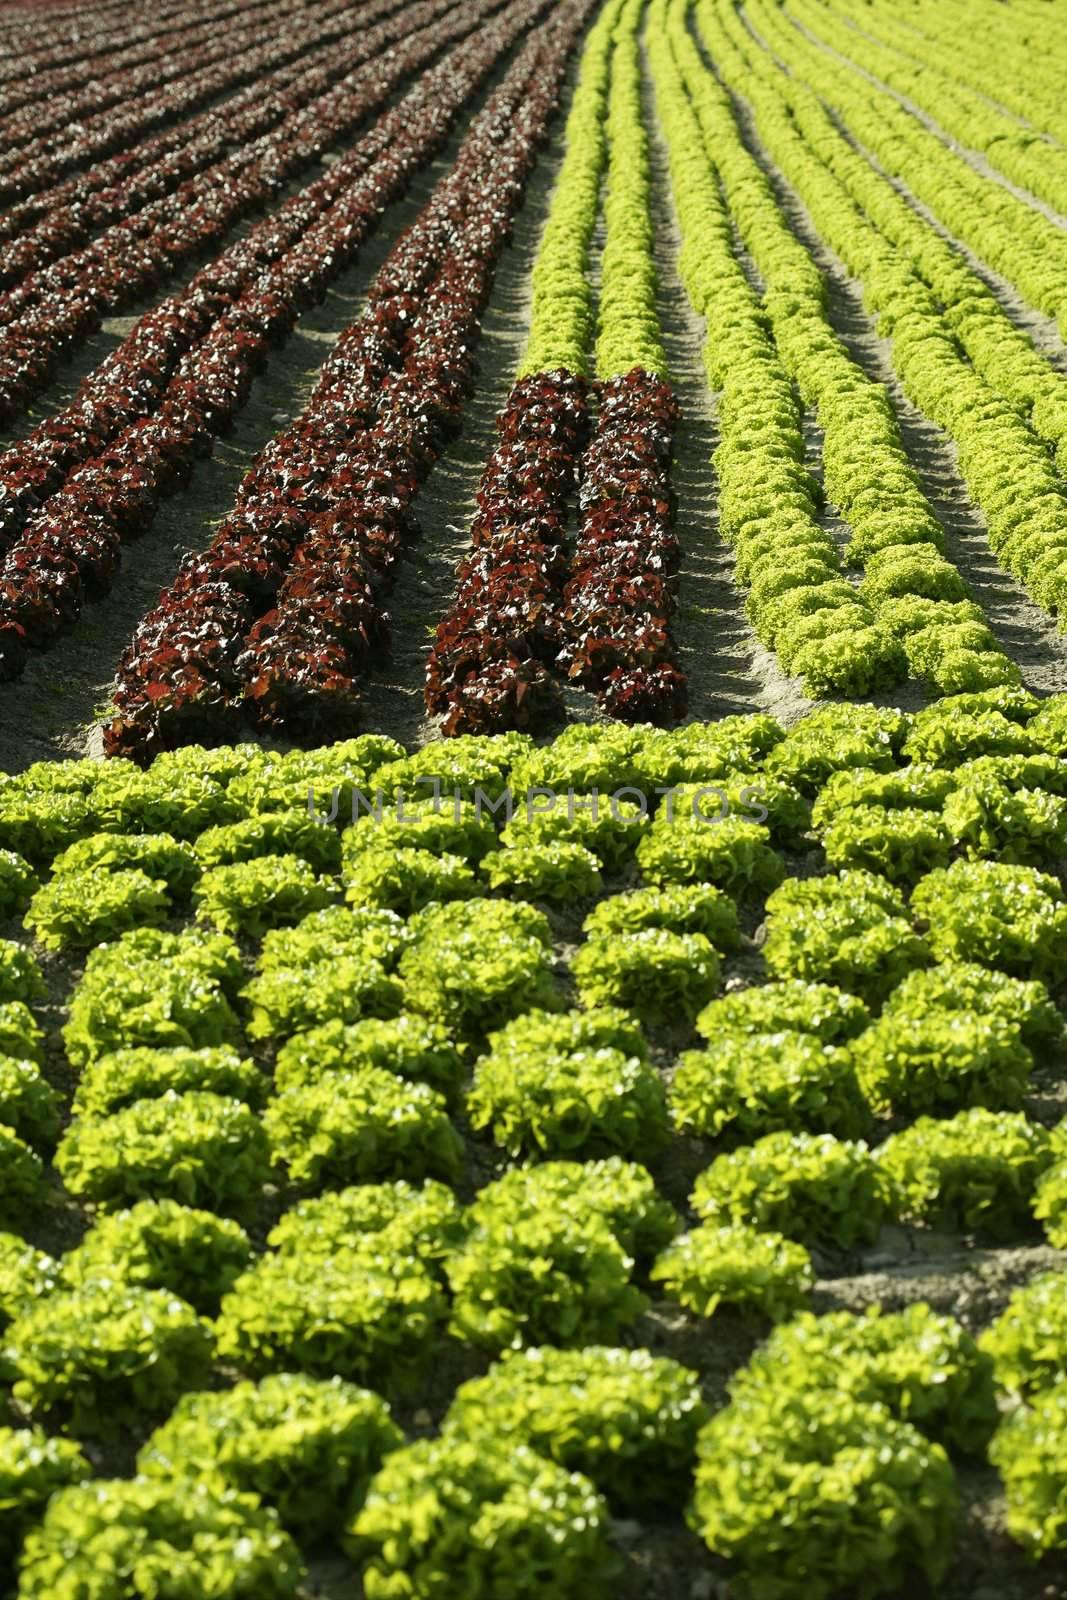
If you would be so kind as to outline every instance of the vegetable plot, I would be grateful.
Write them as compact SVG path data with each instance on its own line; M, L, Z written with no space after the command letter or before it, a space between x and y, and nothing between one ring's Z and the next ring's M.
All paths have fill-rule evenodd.
M1067 1592L1067 450L1065 17L1039 0L259 0L9 1L0 12L0 1211L0 1593L25 1600L735 1600L1040 1600Z

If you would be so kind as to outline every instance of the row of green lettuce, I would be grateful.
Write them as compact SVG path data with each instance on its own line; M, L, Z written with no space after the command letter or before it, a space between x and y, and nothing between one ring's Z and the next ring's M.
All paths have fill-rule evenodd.
M86 1567L61 1576L72 1538L105 1571L139 1549L169 1572L176 1548L212 1549L221 1594L294 1592L309 1531L286 1501L297 1482L365 1568L368 1595L433 1594L458 1543L474 1582L565 1596L609 1581L608 1527L627 1453L602 1441L611 1384L614 1430L656 1441L658 1475L679 1499L695 1468L692 1523L759 1595L802 1565L816 1594L852 1582L879 1527L886 1587L908 1564L944 1570L956 1495L933 1381L846 1380L784 1408L758 1396L762 1360L791 1362L816 1275L838 1271L892 1219L999 1239L1067 1241L1067 1139L1031 1099L1037 1065L1056 1058L1062 1022L1049 997L1067 955L1067 905L1053 871L1067 851L1067 702L1005 689L943 701L919 713L828 706L787 730L762 714L673 730L575 725L546 747L520 736L452 741L409 754L379 735L287 756L250 746L162 755L146 773L122 763L44 763L0 785L5 909L41 941L0 944L4 1223L30 1235L66 1194L92 1207L90 1231L58 1261L9 1234L0 1244L0 1367L21 1425L4 1442L14 1488L0 1521L14 1547L29 1527L19 1593L76 1595ZM953 1323L937 1336L966 1347L967 1378L1011 1406L990 1448L1007 1485L1013 1531L1036 1550L1063 1544L1052 1485L1063 1478L1064 1276L1030 1286L975 1350ZM605 1347L641 1338L649 1295L668 1295L692 1318L733 1313L785 1322L714 1419L701 1412L694 1375ZM450 1344L503 1357L504 1420L479 1392L437 1439L405 1446L376 1396L404 1395ZM76 1087L68 1108L40 1025L50 944L68 955L90 946L61 1037ZM143 1431L159 1418L164 1445L145 1444L136 1481L86 1487L76 1440ZM674 1135L698 1138L707 1155L684 1216L661 1195ZM329 1430L351 1415L358 1489L323 1488L304 1458L349 1459ZM815 1461L852 1473L847 1524L825 1532L835 1481ZM485 1133L496 1153L473 1196L466 1153ZM517 1456L511 1407L547 1420ZM735 975L762 957L768 982L738 989ZM206 1439L235 1438L229 1477ZM767 1493L745 1494L741 1476L758 1460ZM190 1557L181 1594L209 1593ZM195 1493L172 1487L182 1472L205 1478ZM886 1500L910 1509L883 1531Z

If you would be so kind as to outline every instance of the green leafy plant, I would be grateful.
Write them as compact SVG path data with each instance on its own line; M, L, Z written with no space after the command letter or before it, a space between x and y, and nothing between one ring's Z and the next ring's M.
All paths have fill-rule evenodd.
M310 817L306 806L302 809L266 813L247 817L240 821L207 829L196 838L194 846L198 867L203 870L250 861L263 856L298 856L319 872L333 874L339 870L341 859L340 837L335 829Z
M11 1320L34 1302L53 1292L60 1279L61 1265L50 1256L32 1246L16 1234L0 1232L0 1333L4 1330Z
M1034 1057L1020 1041L1018 1029L1005 1019L943 1009L931 1011L920 1006L911 1011L898 1004L851 1044L850 1053L862 1091L878 1111L914 1114L980 1106L996 1110L1017 1109L1027 1089Z
M319 1082L284 1090L270 1102L262 1119L275 1163L284 1168L290 1183L299 1187L341 1186L347 1183L404 1176L417 1179L430 1175L456 1181L463 1169L463 1144L448 1117L445 1099L427 1085L409 1082L381 1068L366 1066L334 1073Z
M657 1258L650 1271L651 1282L662 1284L667 1294L698 1316L711 1317L721 1304L777 1320L791 1315L805 1304L815 1281L809 1251L779 1234L738 1224L719 1227L709 1223L676 1237Z
M419 848L393 848L383 843L375 849L363 849L345 873L345 899L356 907L384 907L408 915L435 903L476 898L483 891L472 868L459 856L447 853L438 854Z
M738 1397L711 1419L699 1437L695 1495L689 1520L713 1553L734 1561L749 1592L785 1600L829 1600L842 1593L873 1595L893 1592L919 1571L935 1589L949 1568L958 1502L953 1472L944 1451L882 1405L859 1399L844 1389L794 1391L771 1398L765 1393Z
M374 1254L372 1240L328 1253L295 1249L264 1257L238 1279L223 1301L216 1329L218 1358L256 1375L294 1369L327 1378L337 1375L389 1393L411 1383L432 1359L438 1335L447 1315L447 1302L436 1277L411 1256Z
M570 793L565 807L556 803L550 811L537 810L532 804L516 812L500 834L501 843L509 849L521 846L538 849L548 844L563 843L579 844L592 853L605 870L619 871L629 862L648 824L647 812L633 802L611 798L602 794L580 796Z
M1046 1391L1062 1376L1064 1369L1063 1353L1067 1345L1067 1273L1053 1271L1039 1274L1012 1292L1005 1310L980 1336L979 1345L993 1360L998 1383L1012 1393L1032 1397Z
M107 1117L72 1124L61 1141L55 1163L70 1191L110 1210L143 1198L172 1198L184 1204L240 1214L253 1209L268 1174L269 1152L267 1136L256 1115L243 1103L205 1091L190 1091L137 1102Z
M1024 978L1055 978L1067 960L1067 908L1057 879L1029 867L989 862L968 862L960 860L943 870L931 872L917 884L912 901L913 913L928 924L928 944L938 959L978 962Z
M1012 1239L1031 1222L1035 1185L1055 1157L1048 1133L1020 1113L995 1112L975 1107L942 1121L923 1116L909 1127L889 1138L878 1152L879 1165L892 1186L894 1208L902 1217L955 1231L976 1230L996 1239Z
M23 1000L0 1001L0 1054L22 1060L28 1060L39 1066L43 1064L44 1057L43 1042L46 1035Z
M490 1037L487 1053L476 1063L466 1105L473 1129L490 1128L494 1141L514 1155L526 1150L548 1154L596 1155L614 1153L647 1157L665 1141L667 1130L665 1097L661 1079L648 1062L643 1038L624 1012L610 1009L560 1014L533 1012L518 1018Z
M192 929L176 934L154 929L138 929L92 951L71 1002L69 1020L62 1032L70 1061L78 1069L102 1055L127 1047L190 1048L237 1044L241 1030L230 1000L244 974L239 952L229 939Z
M163 880L152 880L140 869L120 870L99 866L56 876L35 894L23 922L46 948L89 948L130 928L161 922L169 914L170 902Z
M0 920L4 920L27 907L39 887L39 879L30 864L14 850L0 848Z
M551 974L550 931L545 917L532 906L487 900L428 907L414 922L415 942L401 957L400 970L407 1007L435 1019L461 1036L488 1032L522 1012L539 1006L554 1007L558 1002Z
M1054 1139L1056 1150L1056 1160L1043 1174L1036 1185L1033 1213L1036 1220L1043 1224L1049 1243L1060 1249L1067 1248L1067 1154L1060 1139Z
M288 1373L240 1383L226 1392L184 1394L169 1419L153 1433L136 1458L138 1472L149 1478L222 1480L231 1488L257 1496L276 1511L283 1525L303 1540L315 1541L339 1533L362 1507L368 1483L388 1453L404 1444L404 1435L393 1422L385 1402L376 1395L336 1378L323 1379Z
M692 1018L718 988L720 974L719 960L709 941L701 934L679 934L664 928L648 928L639 932L591 939L580 947L570 964L582 1004L586 1007L621 1006L650 1026Z
M139 1047L118 1050L92 1059L77 1083L72 1108L76 1118L102 1118L126 1109L136 1102L201 1090L258 1108L265 1100L269 1083L256 1064L228 1045L194 1049L179 1046L166 1049Z
M0 1582L9 1593L14 1591L16 1562L25 1532L37 1523L52 1495L67 1485L79 1483L90 1476L90 1468L79 1447L72 1441L50 1437L37 1428L0 1428L0 1504L4 1509L0 1521Z
M391 1017L400 1011L405 996L399 983L380 962L358 955L340 955L334 961L322 960L305 965L272 966L251 979L242 993L249 1014L246 1032L254 1040L282 1040L332 1022L348 1025L367 1017Z
M6 1332L5 1360L17 1375L12 1394L33 1415L61 1419L76 1435L115 1437L146 1415L168 1411L185 1389L205 1379L213 1353L210 1327L187 1304L167 1291L144 1289L106 1280L68 1293L55 1293L15 1318Z
M453 1593L507 1595L514 1600L568 1600L581 1594L599 1593L618 1567L607 1541L607 1506L587 1479L554 1464L524 1446L481 1439L474 1441L453 1437L418 1442L391 1453L371 1483L364 1506L349 1529L348 1547L361 1567L366 1600L385 1600L405 1591L421 1600L450 1586Z
M167 1200L146 1200L127 1210L100 1219L90 1229L79 1246L62 1257L63 1282L74 1288L90 1288L98 1283L113 1282L144 1288L170 1290L205 1316L217 1312L218 1303L250 1261L253 1245L241 1227L235 1222Z
M775 1231L802 1243L850 1248L873 1243L885 1218L890 1190L884 1173L864 1143L841 1141L830 1135L779 1132L768 1134L750 1146L722 1154L697 1178L691 1199L694 1208L703 1219L720 1223L735 1222Z
M513 1440L591 1480L612 1506L624 1512L653 1504L673 1503L688 1486L698 1431L708 1416L696 1374L675 1361L640 1350L588 1346L579 1351L532 1348L505 1354L485 1375L460 1385L445 1416L444 1433L475 1439Z
M871 1112L861 1092L848 1053L825 1044L811 1035L787 1030L771 1033L715 1031L704 1050L683 1052L670 1083L669 1104L674 1127L711 1138L749 1139L778 1130L828 1132L850 1139L868 1132Z
M0 1123L11 1129L28 1145L39 1152L47 1152L54 1148L59 1132L60 1097L42 1075L40 1068L32 1062L0 1055Z
M764 957L771 976L830 983L858 995L872 1004L880 1001L912 968L930 963L928 946L912 931L901 897L888 883L870 873L854 870L835 876L787 880L768 900Z
M767 893L781 882L786 869L782 857L771 847L769 830L756 822L732 815L715 820L719 801L709 802L709 816L697 815L680 802L671 818L662 810L637 848L636 857L644 877L653 884L710 883L734 895Z
M770 1405L779 1397L843 1389L863 1401L878 1402L949 1449L980 1459L999 1420L992 1361L957 1320L919 1302L893 1312L870 1306L862 1315L843 1310L818 1317L806 1311L778 1327L731 1382L731 1397L761 1393Z
M365 855L390 855L400 851L416 850L441 857L449 856L467 862L477 862L497 846L497 836L491 816L485 815L485 807L466 800L443 796L438 800L426 797L414 799L403 792L392 807L383 801L373 811L359 817L342 835L342 857L346 874L358 870ZM446 754L440 746L445 761L455 755L450 746Z
M519 899L567 903L592 898L600 892L602 885L597 856L583 845L565 840L546 839L516 845L489 854L482 863L482 871L491 889L505 891Z
M0 1123L0 1220L20 1222L26 1212L36 1208L43 1199L45 1184L44 1168L41 1159L13 1129Z
M367 1245L385 1258L413 1256L423 1265L440 1262L460 1241L462 1232L460 1206L452 1190L431 1179L418 1188L402 1179L380 1184L363 1184L304 1201L285 1212L268 1236L268 1244L277 1251L309 1257Z
M453 1329L462 1338L497 1349L513 1344L542 1342L569 1345L610 1338L644 1309L645 1301L629 1281L634 1259L651 1257L675 1232L676 1218L670 1205L659 1197L649 1174L637 1165L613 1157L593 1162L550 1161L534 1168L517 1168L482 1189L467 1214L468 1230L465 1245L445 1263L453 1295Z
M1003 1479L1007 1508L1007 1527L1012 1536L1034 1557L1067 1547L1067 1377L1061 1376L1050 1388L1034 1395L1029 1405L1017 1409L1005 1417L991 1443L989 1457Z
M280 1046L273 1077L278 1091L322 1082L339 1071L357 1071L367 1067L388 1071L399 1077L431 1086L450 1101L457 1099L464 1071L463 1058L442 1024L408 1012L389 1019L370 1018L350 1025L336 1019L299 1034Z
M812 825L820 837L846 812L855 809L895 812L921 810L938 814L955 786L954 774L921 763L914 763L907 767L887 771L860 767L843 769L830 774L820 789L812 810Z
M493 1208L479 1200L479 1217L462 1246L445 1264L453 1301L451 1331L462 1340L492 1349L547 1342L563 1346L581 1346L591 1341L611 1340L644 1310L648 1302L630 1281L633 1259L625 1253L606 1223L592 1215L583 1222L573 1215L556 1216L547 1211L519 1215L503 1204Z
M896 757L910 728L910 718L900 712L864 705L831 705L816 710L796 724L770 754L766 763L768 773L783 776L793 783L805 794L814 794L833 773L853 769L887 771L896 765Z
M831 821L822 838L827 861L831 867L866 870L883 876L894 882L913 882L924 873L947 865L952 843L950 828L941 819L924 809L899 809L887 813L880 805L850 807Z
M198 915L223 933L253 938L261 936L267 929L295 922L308 913L326 906L337 894L336 886L330 878L317 876L311 865L300 856L289 854L262 857L207 869L194 888L193 897Z
M72 844L53 861L52 870L55 877L105 869L112 871L140 870L153 880L163 880L169 894L176 899L187 898L200 875L201 865L197 853L190 844L178 840L167 834L125 834L102 833L91 835Z
M719 951L732 951L741 944L736 906L724 892L712 885L671 885L662 888L646 887L601 899L582 923L587 938L606 940L618 935L640 932L647 929L664 928L676 933L702 935Z
M388 971L393 971L401 954L412 941L412 934L400 917L389 909L373 907L346 907L334 905L305 916L295 927L268 931L264 937L257 965L261 973L309 967L348 958L377 962Z
M143 1593L165 1593L177 1600L295 1600L305 1572L297 1548L281 1527L273 1510L262 1508L255 1497L233 1492L217 1481L209 1484L96 1479L84 1486L64 1488L52 1496L42 1522L27 1534L18 1587L23 1600L77 1600L90 1591L96 1600L128 1600L132 1573Z
M712 1001L701 1011L696 1020L697 1030L710 1042L725 1033L770 1034L781 1032L803 1033L819 1040L825 1045L841 1045L863 1031L870 1019L868 1008L859 998L830 985L798 979L788 979L749 988Z
M38 963L30 950L15 941L0 940L0 999L7 1001L19 1001L24 1003L40 998L45 992L44 980Z
M1023 1043L1032 1048L1058 1046L1063 1034L1063 1019L1042 983L1018 979L975 963L947 961L927 970L910 973L886 1001L886 1015L926 1015L939 1011L954 1013L982 1012L986 1017L1012 1026Z

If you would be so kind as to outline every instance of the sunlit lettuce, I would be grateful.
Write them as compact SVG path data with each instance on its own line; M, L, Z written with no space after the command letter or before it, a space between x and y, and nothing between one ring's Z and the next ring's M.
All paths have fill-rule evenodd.
M0 1223L21 1223L27 1212L37 1207L43 1199L45 1187L44 1167L40 1157L12 1128L0 1123Z
M62 1033L70 1061L79 1068L101 1055L126 1047L191 1048L237 1043L240 1028L230 1000L244 974L238 950L226 937L191 929L178 934L152 929L137 929L93 950L71 1000L69 1020Z
M5 919L26 907L39 887L39 879L30 864L15 851L0 848L0 919Z
M290 811L270 812L248 817L240 821L207 829L196 838L194 845L196 859L203 870L252 860L265 855L295 855L305 860L319 872L334 873L339 869L341 853L340 839L336 830L313 818L306 807Z
M590 938L609 938L615 935L639 932L649 928L664 928L677 933L696 933L704 935L718 951L735 950L741 942L736 906L726 893L712 885L690 885L672 884L662 888L649 886L606 897L598 902L583 922L583 932Z
M1053 1047L1062 1039L1064 1025L1062 1016L1050 999L1043 983L1015 978L975 963L948 961L927 970L910 973L888 998L885 1009L887 1015L902 1014L930 1015L938 1011L982 1014L1012 1026L1024 1043L1031 1047Z
M1033 1395L1028 1403L1005 1416L990 1446L989 1457L1003 1481L1007 1506L1007 1530L1033 1557L1067 1547L1067 1374L1063 1374L1047 1389Z
M261 1070L229 1045L196 1049L178 1046L168 1049L137 1048L123 1049L96 1058L86 1066L77 1084L71 1110L81 1118L104 1117L141 1101L197 1090L208 1091L258 1107L266 1097L269 1082Z
M184 1390L205 1380L212 1356L212 1330L189 1305L168 1292L107 1281L52 1295L15 1318L6 1332L5 1361L16 1374L13 1395L34 1416L61 1421L77 1435L116 1438L146 1416L167 1412Z
M32 930L43 945L52 949L92 947L131 928L161 923L172 908L163 880L155 880L139 869L115 870L105 865L59 874L36 892L23 921L26 928Z
M62 1278L69 1287L90 1287L99 1282L114 1282L138 1287L170 1290L206 1316L216 1313L219 1300L249 1263L253 1249L250 1240L238 1223L167 1200L145 1200L128 1210L97 1219L80 1244L62 1258Z
M558 1003L551 973L549 927L543 915L530 906L491 900L428 907L414 923L415 943L402 956L399 969L407 1007L463 1034L488 1032L526 1009Z
M358 1243L352 1248L341 1247L327 1255L297 1250L264 1257L236 1281L223 1301L216 1329L218 1358L253 1375L297 1370L326 1378L337 1375L388 1393L409 1383L427 1368L447 1313L447 1302L435 1276L409 1255L378 1255Z
M828 864L836 868L858 868L882 875L894 882L913 882L924 873L948 864L953 835L949 824L927 810L902 808L888 813L879 805L850 807L831 821L822 838Z
M1017 1110L1028 1087L1034 1057L1020 1039L1017 1027L1004 1017L918 1007L911 1011L899 1002L853 1042L849 1051L862 1090L878 1111L914 1114L980 1106L996 1110Z
M704 935L675 933L665 928L649 928L633 933L597 936L580 947L570 964L582 1004L588 1007L615 1006L626 1009L645 1023L653 1026L691 1019L718 988L721 967L715 951Z
M375 1184L361 1184L302 1201L285 1212L268 1236L267 1243L279 1252L306 1256L331 1254L337 1249L366 1247L385 1258L394 1253L398 1258L412 1256L422 1264L441 1261L459 1240L462 1231L460 1205L452 1190L432 1179L417 1187L404 1180Z
M27 1243L24 1239L13 1233L0 1232L0 1334L10 1321L24 1309L55 1290L60 1279L60 1265L55 1259Z
M456 1594L498 1594L505 1583L511 1600L568 1600L577 1595L603 1593L619 1566L608 1543L608 1509L588 1478L568 1471L524 1446L501 1440L469 1440L453 1435L421 1441L392 1452L370 1484L364 1506L350 1526L346 1546L360 1566L366 1600L386 1600L406 1592L413 1597L447 1589Z
M262 1508L256 1496L239 1494L218 1483L96 1479L82 1487L65 1488L52 1495L42 1522L27 1535L18 1588L25 1600L79 1600L89 1587L98 1600L124 1600L130 1593L130 1573L136 1571L139 1582L162 1586L178 1600L247 1600L295 1600L305 1572L298 1550L281 1527L273 1510Z
M902 1218L953 1231L976 1231L998 1240L1010 1240L1025 1232L1032 1219L1035 1188L1041 1176L1056 1158L1046 1129L1019 1113L997 1112L975 1107L944 1120L923 1117L888 1139L878 1152L878 1164L891 1186L893 1210Z
M862 1000L830 985L797 979L788 979L745 989L712 1001L698 1015L695 1026L705 1038L713 1042L722 1033L770 1034L787 1031L810 1035L827 1045L840 1044L856 1036L868 1024L870 1013Z
M234 1489L255 1495L276 1511L285 1527L305 1540L319 1540L340 1532L363 1504L368 1483L388 1453L404 1443L404 1435L392 1420L383 1399L338 1378L315 1378L294 1372L265 1377L260 1383L242 1382L224 1393L191 1393L183 1395L170 1417L150 1437L137 1456L138 1472L149 1478L221 1480Z
M719 1155L697 1179L690 1199L694 1209L703 1220L719 1223L740 1223L778 1232L801 1243L852 1248L874 1242L886 1215L891 1190L883 1170L863 1142L842 1141L829 1134L775 1132L762 1137L753 1144Z
M436 903L474 898L484 892L471 866L457 855L414 848L394 848L383 843L380 847L362 850L345 873L345 900L354 907L382 907L407 915Z
M31 1061L38 1065L43 1063L44 1054L43 1049L44 1033L24 1000L0 1000L0 1054Z
M317 875L309 863L295 854L267 856L210 868L205 871L192 892L198 915L224 934L259 937L268 929L295 922L308 913L324 907L337 895L336 885L331 879Z
M719 1226L708 1222L676 1237L658 1257L650 1270L651 1282L661 1284L669 1296L700 1317L711 1317L721 1305L777 1320L792 1315L806 1303L815 1281L809 1251L777 1233L740 1224Z
M1052 1271L1039 1274L1013 1291L1004 1310L980 1336L980 1346L993 1360L998 1383L1012 1394L1033 1397L1050 1388L1064 1373L1064 1351L1067 1346L1067 1272Z
M1067 909L1058 880L1030 867L990 862L959 862L928 874L917 885L912 900L912 913L928 925L927 942L937 959L977 962L1024 978L1055 978L1067 961Z
M624 1012L609 1009L554 1015L542 1012L524 1015L490 1037L488 1051L477 1061L466 1105L473 1129L489 1129L495 1142L515 1156L525 1151L542 1154L592 1156L614 1153L648 1158L666 1140L667 1124L663 1082L649 1063L643 1039Z
M51 867L55 875L76 874L95 869L122 870L139 869L151 879L164 881L169 894L177 899L187 897L202 872L197 853L189 843L178 840L167 834L126 834L98 833L79 840L57 856Z
M458 1096L464 1072L463 1059L447 1030L435 1021L409 1013L390 1018L371 1018L347 1024L337 1019L297 1034L279 1048L273 1081L279 1091L324 1080L337 1072L357 1070L366 1066L388 1071L399 1077L430 1085L452 1102Z
M847 1051L829 1046L809 1034L794 1031L752 1032L716 1030L704 1050L683 1052L673 1075L668 1096L674 1128L708 1137L744 1141L779 1130L834 1133L846 1139L867 1133L872 1119Z
M290 1183L299 1188L321 1188L402 1176L417 1180L427 1176L456 1180L463 1167L463 1144L448 1118L444 1099L427 1085L409 1082L383 1069L366 1065L328 1075L322 1080L281 1091L269 1104L262 1118L275 1164L284 1170Z
M260 1121L245 1104L217 1094L199 1090L138 1101L107 1117L72 1123L62 1139L56 1157L57 1168L70 1192L111 1210L142 1198L172 1198L184 1204L240 1214L254 1207L268 1172L268 1140Z
M640 1349L588 1346L578 1352L536 1347L505 1354L485 1375L460 1385L446 1415L443 1432L470 1438L511 1438L568 1469L586 1474L615 1508L635 1510L649 1503L670 1503L686 1486L692 1467L696 1433L707 1417L696 1373L674 1361Z
M787 880L767 901L767 932L763 956L773 977L802 979L833 984L876 1004L915 967L925 965L931 960L926 944L912 929L901 897L884 879L859 869L832 876Z
M651 828L637 847L637 860L645 879L654 884L711 883L734 895L765 893L779 885L786 871L782 857L770 846L770 830L755 822L731 815L719 818L722 802L715 795L709 796L706 816L696 816L680 800L672 818L665 809L658 813Z
M16 1562L25 1532L38 1523L51 1496L65 1486L82 1482L90 1476L89 1465L77 1444L69 1440L50 1437L38 1428L13 1428L0 1426L0 1500L5 1510L0 1525L0 1579L10 1593L14 1590Z
M32 1148L45 1153L55 1147L59 1129L60 1096L44 1077L36 1063L0 1055L0 1123L11 1129Z

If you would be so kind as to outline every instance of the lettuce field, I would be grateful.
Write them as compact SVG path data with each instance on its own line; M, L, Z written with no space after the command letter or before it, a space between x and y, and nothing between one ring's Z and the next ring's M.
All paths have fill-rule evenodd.
M1067 1596L1067 47L1067 11L1052 0L67 0L62 0L0 0L0 1587L5 1600L1053 1600Z

